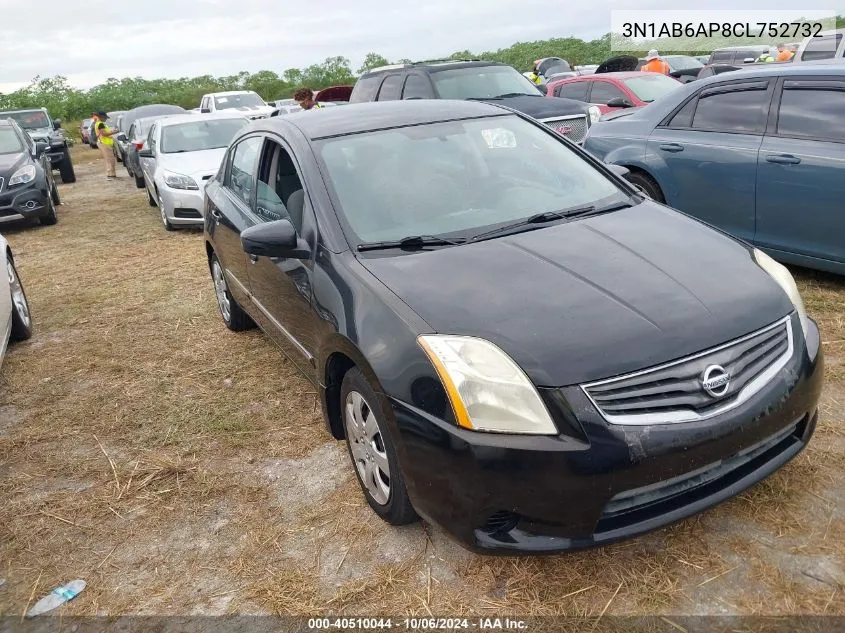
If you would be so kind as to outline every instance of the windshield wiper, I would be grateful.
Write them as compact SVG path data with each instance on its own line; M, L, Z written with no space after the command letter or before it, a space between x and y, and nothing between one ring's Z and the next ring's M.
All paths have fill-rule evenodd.
M540 213L523 220L482 233L473 237L470 241L474 242L519 232L525 226L545 224L560 219L571 220L576 218L602 214L630 207L631 203L626 201L612 204L604 207L598 208L594 205L558 211L552 211ZM527 229L541 228L538 226Z
M488 97L469 97L465 100L485 101L494 100L499 100L507 98L526 96L535 96L535 95L528 93L523 93L514 92ZM538 92L536 96L539 97L543 96Z
M376 250L382 250L399 248L400 249L417 249L429 246L459 245L468 241L464 238L451 239L437 236L424 236L409 236L399 240L364 243L358 245L356 249L360 252Z

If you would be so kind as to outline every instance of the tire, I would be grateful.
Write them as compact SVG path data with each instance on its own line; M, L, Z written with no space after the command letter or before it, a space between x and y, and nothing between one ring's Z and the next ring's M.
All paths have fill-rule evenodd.
M60 196L56 185L54 181L51 184L51 190L50 194L54 205L60 205L61 203Z
M418 516L410 502L402 473L399 467L397 455L379 399L360 369L354 367L345 374L341 388L341 408L348 451L359 483L369 505L380 518L392 525L404 525L416 521Z
M155 200L149 190L147 190L148 198L148 203L150 207L154 207L158 206Z
M229 291L222 266L216 254L212 254L210 261L210 268L219 310L222 318L227 328L233 331L245 331L255 327L255 323L251 318L238 304Z
M6 273L9 277L12 297L12 324L10 336L11 340L18 341L29 339L32 335L32 321L27 299L13 262L10 256L7 253L7 269Z
M136 188L141 189L145 188L145 180L143 176L134 176Z
M119 152L113 150L114 155L117 163L122 163L123 161L123 159Z
M662 191L657 183L646 173L638 171L631 171L624 177L631 183L639 187L653 200L660 203L665 203L665 198Z
M167 217L166 212L163 206L160 206L160 216L163 224L166 231L174 231L174 226L170 222Z
M39 221L42 225L47 226L55 225L58 219L54 202L52 197L48 197L48 212L44 215L39 218Z
M62 182L66 184L76 182L75 170L72 164L70 154L67 148L65 148L64 156L59 164L59 169Z

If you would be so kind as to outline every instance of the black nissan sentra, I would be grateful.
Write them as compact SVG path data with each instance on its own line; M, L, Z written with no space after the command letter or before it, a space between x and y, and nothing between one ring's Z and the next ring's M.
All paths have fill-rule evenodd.
M388 523L403 524L421 517L439 524L468 548L486 552L550 552L607 543L665 525L725 500L777 470L805 447L815 428L823 367L818 328L807 316L790 273L764 253L642 195L618 175L540 123L505 108L481 103L420 100L344 106L255 122L234 139L218 175L206 185L205 241L221 316L232 331L259 325L317 387L330 434L345 441L368 505Z

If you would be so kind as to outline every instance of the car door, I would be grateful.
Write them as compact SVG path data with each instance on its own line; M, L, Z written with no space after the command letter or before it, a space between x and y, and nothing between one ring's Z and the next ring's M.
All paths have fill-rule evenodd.
M754 79L711 84L688 99L654 129L647 142L645 161L658 179L667 204L748 241L754 240L757 172L757 158L766 124L775 81Z
M249 256L248 272L250 288L262 327L277 343L291 360L313 381L317 380L314 363L316 331L318 318L312 307L312 278L314 263L313 258L274 258ZM257 222L269 222L281 219L288 219L301 237L313 247L316 243L316 225L300 167L288 145L277 137L267 137L259 163L254 210Z
M139 156L139 163L146 183L146 187L150 194L157 201L158 196L156 191L154 178L156 162L156 157L158 153L158 148L157 137L160 126L158 123L153 123L148 133L144 147L154 154L152 158Z
M787 252L845 263L845 128L842 124L842 115L845 104L845 78L795 77L781 80L773 108L777 115L772 117L759 153L757 179L757 228L755 241L762 246Z
M251 209L255 194L255 181L256 167L263 141L263 135L255 134L239 140L228 150L219 177L211 181L205 188L206 220L206 230L211 236L216 253L227 279L229 290L239 304L247 309L250 301L248 267L248 259L242 248L240 237L242 231L255 224L255 217Z
M589 98L589 102L594 105L598 106L602 114L621 109L618 107L611 107L606 104L613 99L618 98L630 100L626 94L610 81L600 80L596 79L591 82L591 89Z

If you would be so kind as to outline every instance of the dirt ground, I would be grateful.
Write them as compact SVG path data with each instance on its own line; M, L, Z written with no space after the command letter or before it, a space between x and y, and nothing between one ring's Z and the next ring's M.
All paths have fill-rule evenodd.
M13 248L34 316L35 334L30 341L12 346L0 371L0 580L0 614L18 615L53 587L77 577L87 580L87 590L61 611L67 614L297 614L416 615L783 614L845 614L845 425L845 279L796 269L808 311L821 324L827 377L819 428L809 448L780 472L733 500L687 521L628 542L596 550L543 558L487 558L466 552L437 528L420 523L399 529L382 524L364 503L343 445L330 439L316 410L313 389L261 332L230 333L218 316L199 231L164 232L156 211L121 169L118 182L105 182L98 153L78 144L74 151L79 182L60 187L59 223L52 227L0 225Z

